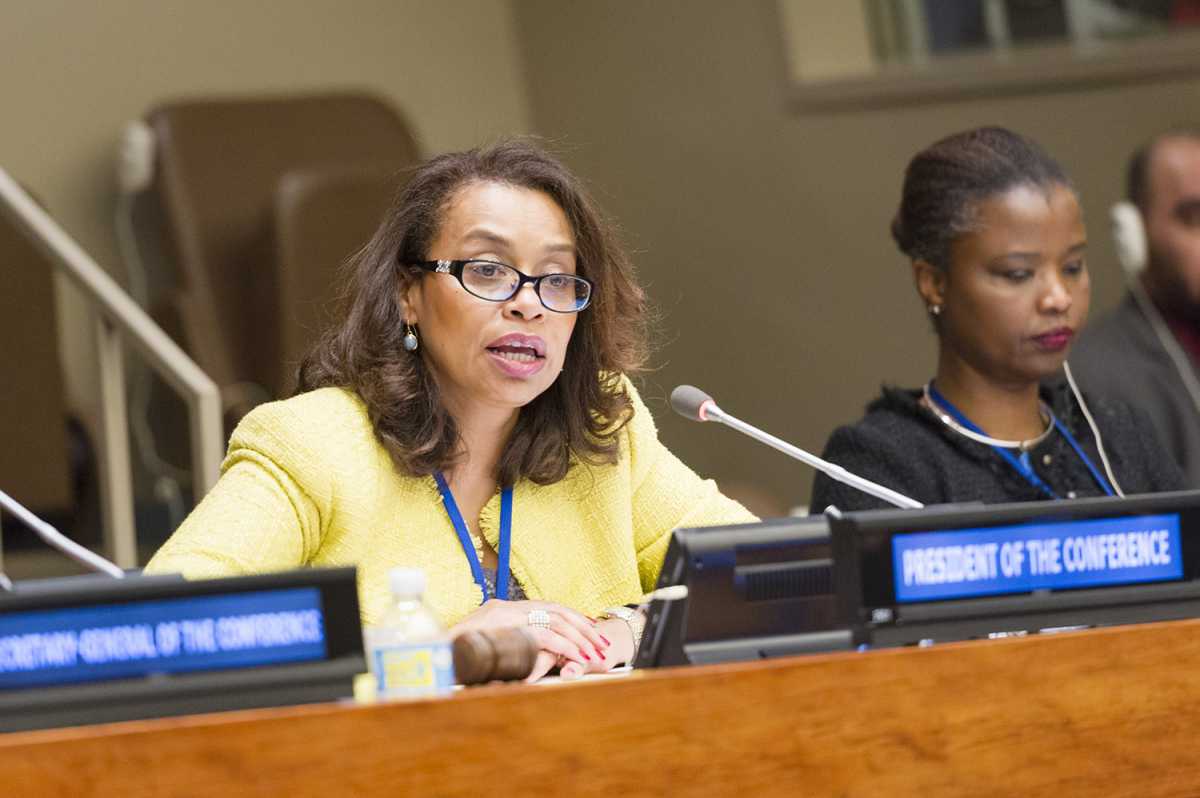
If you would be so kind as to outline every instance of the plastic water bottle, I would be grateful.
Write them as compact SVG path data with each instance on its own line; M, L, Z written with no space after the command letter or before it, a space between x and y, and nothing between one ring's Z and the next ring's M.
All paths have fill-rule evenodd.
M389 581L394 603L377 623L364 631L369 668L375 677L376 693L379 698L409 698L444 694L451 691L455 681L450 640L436 619L421 600L426 586L425 573L418 569L398 567L389 571Z

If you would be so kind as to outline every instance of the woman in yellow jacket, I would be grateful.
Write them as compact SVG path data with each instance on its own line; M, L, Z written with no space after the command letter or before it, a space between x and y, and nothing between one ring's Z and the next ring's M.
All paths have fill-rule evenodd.
M357 565L364 622L380 617L389 602L386 572L399 565L421 568L427 575L426 601L453 633L470 628L529 625L542 648L535 677L560 662L566 675L603 670L630 659L640 636L640 618L626 610L655 584L670 533L676 527L751 521L751 514L693 473L658 441L652 418L626 376L644 363L645 298L613 233L578 181L562 164L529 141L513 140L489 148L438 156L415 170L370 242L357 254L344 318L301 364L298 396L254 409L233 433L220 481L154 557L146 570L202 578L315 565Z

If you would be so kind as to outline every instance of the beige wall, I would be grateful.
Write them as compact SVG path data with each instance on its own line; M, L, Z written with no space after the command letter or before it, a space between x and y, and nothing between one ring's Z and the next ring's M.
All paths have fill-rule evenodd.
M623 223L645 280L667 316L651 393L663 398L678 382L693 382L713 393L723 407L807 448L820 451L833 426L855 419L883 381L915 386L930 376L935 346L911 287L908 267L894 250L886 230L899 198L902 169L913 153L942 135L976 125L1001 123L1033 136L1063 161L1082 191L1090 227L1096 307L1110 305L1121 289L1103 208L1119 195L1124 157L1134 146L1160 128L1200 120L1200 80L1168 81L1116 88L804 115L787 106L777 10L774 1L670 0L637 4L525 0L516 5L536 130L566 143L570 161L594 183L601 200ZM806 500L812 480L809 471L722 428L690 426L659 404L660 427L665 441L697 469L722 479L756 482L788 501Z
M39 195L70 233L108 269L120 275L112 223L115 194L113 155L122 125L158 101L183 95L301 91L333 87L367 87L389 98L410 118L425 152L464 147L498 134L529 129L529 117L509 4L492 0L375 0L235 1L126 0L86 3L73 0L0 0L0 48L5 66L0 75L0 164ZM89 415L94 411L95 378L83 305L72 287L59 288L61 344L71 403Z

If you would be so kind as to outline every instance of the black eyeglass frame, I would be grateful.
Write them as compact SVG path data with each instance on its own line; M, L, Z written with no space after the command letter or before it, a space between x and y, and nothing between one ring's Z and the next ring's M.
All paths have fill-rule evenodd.
M563 314L580 312L590 306L595 287L593 281L579 275L564 273L553 273L536 276L529 276L512 266L498 261L474 258L476 259L423 261L409 263L408 266L430 272L442 274L450 274L456 278L466 292L485 301L500 302L509 301L518 294L525 284L532 283L540 304L549 311ZM507 297L500 299L481 296L468 288L462 276L466 265L471 263L484 263L509 269L518 274L518 283L511 294ZM555 276L565 276L581 281L588 286L588 295L583 305L572 310L559 310L548 306L541 295L540 288L543 280Z

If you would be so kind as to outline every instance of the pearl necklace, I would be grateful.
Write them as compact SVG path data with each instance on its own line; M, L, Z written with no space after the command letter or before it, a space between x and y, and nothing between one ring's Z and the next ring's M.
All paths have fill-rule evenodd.
M1023 452L1029 451L1047 438L1054 431L1056 420L1050 408L1044 401L1039 401L1040 412L1043 418L1048 419L1046 428L1041 434L1034 438L1022 441L1012 441L993 438L989 436L975 432L963 426L941 408L932 398L930 394L930 384L926 383L923 389L923 397L925 405L941 422L954 431L970 439L983 444L997 447L1018 449Z

